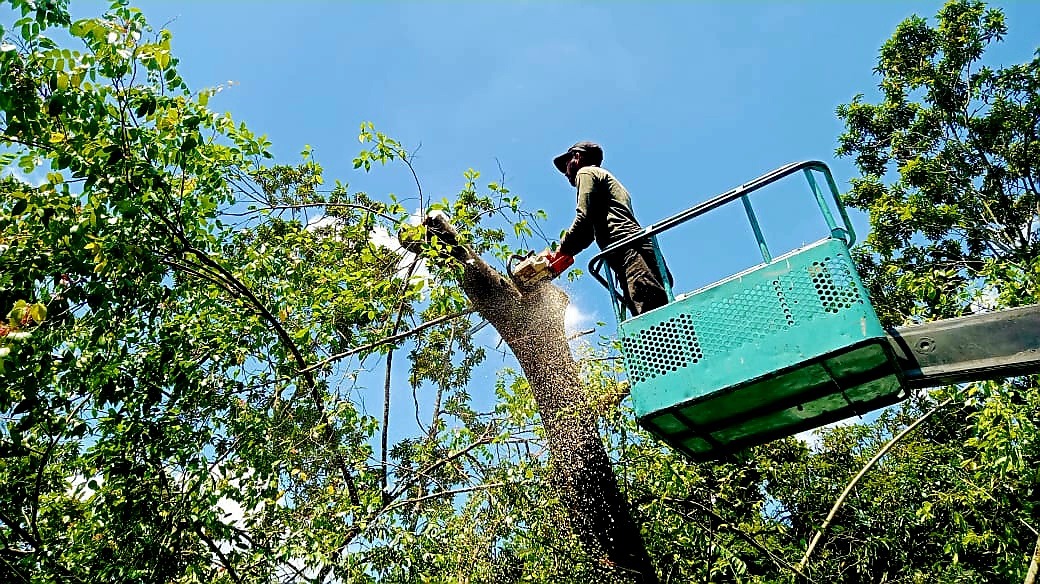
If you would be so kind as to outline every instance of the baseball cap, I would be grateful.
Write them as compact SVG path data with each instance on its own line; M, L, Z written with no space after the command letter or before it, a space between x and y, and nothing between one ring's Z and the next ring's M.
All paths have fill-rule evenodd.
M596 160L595 164L602 164L603 156L603 151L599 144L587 141L582 141L576 143L565 152L552 159L555 166L561 173L566 173L567 164L574 152L582 152L590 154Z

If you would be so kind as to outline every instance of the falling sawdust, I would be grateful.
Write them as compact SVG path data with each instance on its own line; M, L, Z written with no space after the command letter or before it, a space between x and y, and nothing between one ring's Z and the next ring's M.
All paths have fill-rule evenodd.
M445 217L428 217L423 223L446 244L452 246L451 255L464 264L462 287L482 316L491 323L510 347L521 366L534 394L548 440L553 469L553 482L568 513L571 526L587 553L603 567L604 580L656 582L656 575L638 528L632 520L627 501L621 493L581 382L579 371L567 341L564 323L568 297L559 287L547 282L520 293L512 284L469 249L458 244L457 233Z
M600 436L591 404L581 380L579 368L571 353L564 326L565 316L569 300L565 292L550 282L526 291L520 299L511 329L521 334L506 338L523 369L534 393L549 443L555 483L560 492L560 498L569 512L571 526L591 556L602 558L600 563L605 571L621 580L651 581L655 578L638 578L639 572L654 574L638 528L632 521L627 501L621 493L614 472Z

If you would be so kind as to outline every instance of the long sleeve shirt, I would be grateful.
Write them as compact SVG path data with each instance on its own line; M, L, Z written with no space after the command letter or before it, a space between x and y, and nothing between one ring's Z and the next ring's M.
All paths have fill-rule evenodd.
M595 166L586 166L576 173L577 201L576 216L571 226L561 239L559 249L561 253L573 256L587 248L595 240L601 250L642 230L632 211L630 195L624 187L610 172Z

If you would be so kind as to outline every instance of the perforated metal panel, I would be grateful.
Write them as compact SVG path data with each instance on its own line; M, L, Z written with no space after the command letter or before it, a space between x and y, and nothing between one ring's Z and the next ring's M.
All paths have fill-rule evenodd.
M706 303L696 303L696 311L677 315L622 337L622 345L627 371L633 385L698 364L706 357L727 354L784 332L799 324L863 304L863 298L853 277L853 268L844 256L827 257L747 288L732 290L731 294L716 298Z
M681 314L640 331L631 337L623 338L622 343L631 383L636 383L675 371L699 362L703 356L697 336L694 330L693 317L687 314Z
M823 262L813 262L808 269L808 273L811 277L813 287L822 304L824 312L835 314L842 310L850 308L857 303L862 303L863 299L858 290L853 275L853 267L844 258L838 257L834 258L826 257Z
M720 355L748 343L752 343L786 330L795 323L787 298L779 281L771 280L748 288L699 308L696 313L697 328L704 340L705 352L710 355Z
M711 450L730 442L751 443L757 435L779 432L785 425L800 424L809 428L815 419L834 419L833 401L856 409L847 401L857 383L872 383L857 400L886 400L900 385L890 377L885 352L864 346L883 342L884 332L855 271L844 241L828 238L680 298L672 303L621 323L619 334L637 416L655 432L679 447L693 434L711 433ZM813 406L800 410L802 390L812 393ZM787 418L765 413L775 403ZM744 425L739 433L725 429L738 422ZM741 412L754 412L760 421L753 421ZM677 430L661 420L671 420L682 429ZM889 375L883 382L869 381Z

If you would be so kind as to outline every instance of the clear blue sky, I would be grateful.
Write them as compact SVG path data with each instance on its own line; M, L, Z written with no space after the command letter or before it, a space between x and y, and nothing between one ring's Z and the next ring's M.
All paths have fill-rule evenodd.
M403 197L415 193L402 172L382 171L365 176L350 169L359 122L367 120L409 146L423 145L416 163L426 192L438 196L455 194L466 167L480 169L488 180L498 179L497 159L506 173L506 184L532 207L544 208L550 215L547 233L558 234L573 218L573 191L549 160L576 140L591 139L604 145L605 164L630 190L639 219L648 224L784 163L813 157L829 161L841 186L855 173L849 161L832 159L841 126L833 110L857 93L873 94L877 81L872 72L879 47L900 21L913 13L933 17L942 2L599 2L217 2L136 1L155 27L168 23L183 73L194 88L236 82L210 103L272 138L278 159L291 162L304 144L311 144L330 174L376 196L392 190ZM716 221L700 222L665 239L667 257L683 290L701 285L753 262L754 251L737 209ZM1040 2L993 2L1007 12L1010 36L993 54L996 61L1017 62L1030 58L1039 44ZM818 226L802 221L803 207L788 208L789 197L761 197L767 233L778 248L816 239ZM575 303L600 320L612 320L605 296L585 284L574 285ZM101 2L72 0L73 12L83 16L100 11ZM583 267L592 253L586 252L577 262Z
M439 197L457 192L465 168L479 169L488 181L498 179L497 159L506 173L506 184L532 207L545 209L550 215L547 233L557 234L573 219L574 191L551 165L551 158L577 140L591 139L604 145L606 166L630 189L638 216L645 225L792 160L816 158L829 162L842 188L855 173L850 161L832 157L842 127L833 110L859 92L874 96L878 79L872 74L879 48L900 21L914 13L932 18L942 2L763 2L339 2L335 1L247 2L138 0L152 25L170 28L183 73L194 89L236 82L209 103L272 138L278 159L291 163L304 145L311 144L330 175L379 197L389 191L405 196L415 193L403 171L381 171L366 175L351 170L359 122L367 121L410 146L422 145L416 164L426 192ZM664 240L665 252L680 289L692 289L753 263L755 249L736 209L716 225L701 222ZM990 52L992 63L1027 61L1040 44L1040 1L992 2L1006 12L1010 32L1005 42ZM784 197L762 201L767 234L775 236L777 249L817 239L823 233ZM588 277L569 288L581 312L609 324L599 332L613 334L612 314L605 295ZM76 16L99 14L104 4L93 0L71 1ZM593 253L588 251L577 260L583 268Z

